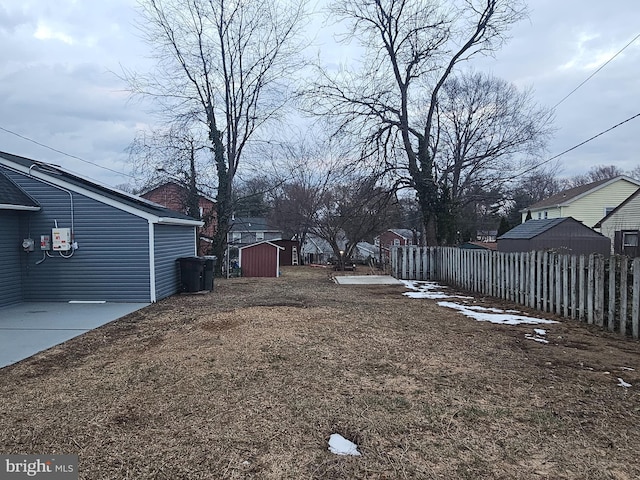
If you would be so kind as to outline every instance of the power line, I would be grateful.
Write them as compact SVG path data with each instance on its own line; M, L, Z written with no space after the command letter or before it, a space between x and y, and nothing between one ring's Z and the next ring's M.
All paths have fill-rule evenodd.
M569 97L585 84L600 71L608 64L616 58L622 52L639 38L640 38L640 34L638 34L628 43L620 50L596 70L588 77L570 92L552 107L551 110L553 110L562 103Z
M79 160L83 162L102 169L110 171L119 175L125 176L131 178L135 178L134 176L109 168L84 159L75 155L69 154L67 153L42 143L0 126L0 130L1 130L25 140L55 152L66 156L75 159Z
M512 179L527 173L562 156L563 155L576 149L607 133L632 120L636 118L640 117L640 113L638 113L607 129L572 147L554 156L531 167L521 172L517 175L511 178Z

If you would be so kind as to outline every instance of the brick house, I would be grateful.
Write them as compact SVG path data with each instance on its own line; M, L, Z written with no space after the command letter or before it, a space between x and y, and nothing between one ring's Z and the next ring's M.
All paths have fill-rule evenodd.
M183 186L175 182L169 181L145 192L140 196L153 202L175 211L186 213L187 209L188 190ZM217 225L216 202L212 198L201 194L199 198L199 213L204 225L198 229L198 255L209 255L213 237L215 233Z
M409 229L389 229L374 238L374 245L380 249L380 256L382 261L388 261L390 257L390 248L393 246L402 246L413 245L415 233Z

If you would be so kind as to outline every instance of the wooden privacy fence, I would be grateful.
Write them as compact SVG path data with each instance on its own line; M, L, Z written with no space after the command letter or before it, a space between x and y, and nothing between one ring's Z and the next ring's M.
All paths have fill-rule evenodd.
M569 255L546 251L511 253L444 247L427 247L405 246L392 248L391 253L392 274L398 279L439 281L466 290L500 298L545 312L550 312L564 317L582 321L638 338L640 326L640 258L631 259L625 256Z

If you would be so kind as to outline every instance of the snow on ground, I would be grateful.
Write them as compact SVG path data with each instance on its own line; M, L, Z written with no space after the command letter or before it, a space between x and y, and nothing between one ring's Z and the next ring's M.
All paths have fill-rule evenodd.
M550 324L559 322L540 318L529 317L516 310L504 310L497 308L480 306L448 301L440 301L437 305L457 310L466 316L476 320L500 324L512 325L525 324ZM435 282L411 281L404 280L403 282L408 289L413 290L412 292L406 292L403 294L412 298L423 298L439 300L456 298L455 299L471 300L473 297L450 294L442 291L447 288ZM539 329L542 333L536 332L536 336L531 336L532 339L541 343L548 343L548 341L539 337L546 334L545 330Z
M330 436L329 441L329 450L333 453L339 455L347 455L360 456L361 454L357 449L357 445L350 441L345 438L339 434L334 433Z
M628 388L632 386L631 384L626 382L621 378L617 377L619 378L617 378L619 382L618 385L619 386L626 388Z

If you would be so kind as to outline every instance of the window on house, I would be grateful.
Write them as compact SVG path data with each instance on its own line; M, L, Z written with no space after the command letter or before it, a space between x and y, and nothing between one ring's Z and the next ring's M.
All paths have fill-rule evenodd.
M638 245L638 232L623 232L623 247L637 247Z
M538 212L537 215L537 219L541 219L542 217L542 212Z
M242 236L241 232L232 232L232 241L235 242L240 241L242 237Z
M544 218L547 219L548 217L548 211L544 211Z
M263 241L264 239L264 232L256 232L256 241Z
M376 246L380 246L380 238L378 237L377 236L374 240L374 245Z
M614 207L605 207L604 210L604 216L606 216L616 208Z
M400 240L398 239L394 239L393 241L393 245L395 246L399 246L400 244Z

